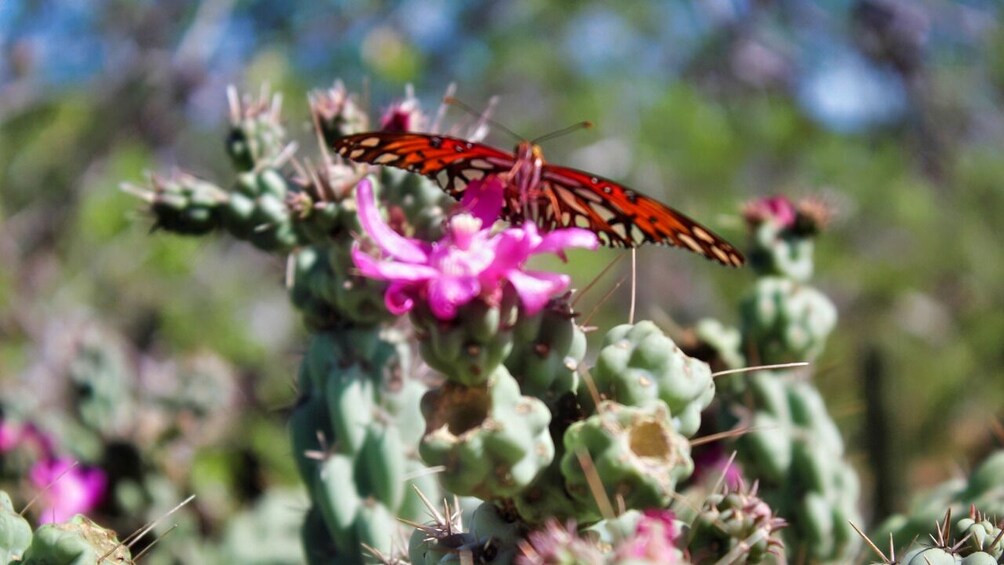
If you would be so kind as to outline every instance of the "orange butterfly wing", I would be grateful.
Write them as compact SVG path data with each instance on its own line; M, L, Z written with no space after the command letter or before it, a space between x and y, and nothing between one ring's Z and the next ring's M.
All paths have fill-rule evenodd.
M510 171L516 162L512 154L485 145L451 137L416 133L390 132L370 132L343 137L336 140L332 146L338 154L350 160L400 168L435 179L449 195L459 199L469 182L488 176Z
M667 244L687 249L728 266L741 266L745 261L742 254L728 242L677 210L635 192L611 180L571 168L545 164L542 169L540 183L530 198L535 199L538 225L547 230L563 227L581 227L594 231L605 245L619 247L635 247L644 243ZM400 168L434 178L454 199L461 196L468 183L486 177L510 172L516 164L516 156L486 145L451 137L417 133L387 132L370 132L343 137L334 142L333 147L338 154L350 160ZM513 198L520 197L509 192L503 216L514 223L522 222L523 208Z
M640 194L613 181L584 171L555 165L544 165L538 199L547 199L550 205L540 206L543 225L550 228L575 226L590 229L596 233L605 245L619 247L635 247L645 243L668 244L686 249L728 266L742 266L746 259L733 245L684 214L658 201Z

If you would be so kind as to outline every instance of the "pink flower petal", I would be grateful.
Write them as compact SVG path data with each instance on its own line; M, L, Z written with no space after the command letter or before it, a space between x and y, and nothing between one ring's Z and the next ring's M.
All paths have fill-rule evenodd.
M415 282L428 280L439 276L439 272L434 268L423 265L385 261L380 261L354 247L351 252L353 261L363 276L380 280L394 280Z
M389 286L384 297L385 304L389 312L395 315L403 315L412 309L414 305L414 301L409 294L411 286L398 282L392 282Z
M479 281L473 277L442 277L430 282L428 289L428 297L429 305L436 317L442 320L448 320L455 317L458 306L464 305L480 294L481 288Z
M592 250L596 249L599 245L598 237L592 231L582 228L565 228L546 233L541 242L534 250L537 253L555 253L563 257L563 250L570 247L581 248Z
M399 260L414 263L424 263L427 259L427 254L423 247L394 231L381 218L372 189L372 184L368 178L364 178L356 186L357 203L360 222L364 230L385 253Z
M526 312L531 315L535 314L543 308L551 297L567 288L570 283L570 278L566 275L556 273L536 272L525 272L516 270L508 273L508 279L518 294Z
M495 174L485 178L472 181L467 185L460 203L461 208L482 221L483 226L490 227L500 216L504 200L504 184Z

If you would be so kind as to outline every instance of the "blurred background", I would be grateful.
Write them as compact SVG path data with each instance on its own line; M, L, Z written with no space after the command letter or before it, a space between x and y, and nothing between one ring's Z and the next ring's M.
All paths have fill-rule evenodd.
M546 142L547 159L612 177L685 211L738 244L742 242L741 202L766 194L820 195L836 209L836 220L818 243L815 283L836 301L841 318L816 374L866 485L866 514L877 517L902 508L908 493L949 476L1001 443L1004 408L1004 157L1004 8L998 0L942 0L466 1L433 0L296 2L99 0L5 0L0 3L0 397L4 414L29 415L81 462L102 467L114 482L138 484L102 504L110 526L128 529L196 492L195 516L181 526L215 541L239 536L229 517L239 510L272 503L288 509L294 532L303 509L284 427L305 333L285 294L283 261L226 238L190 238L154 232L137 199L119 190L120 183L178 167L220 181L231 178L224 146L227 84L256 93L263 82L283 95L286 126L307 156L317 151L307 121L306 93L341 78L373 113L402 96L409 83L431 113L451 82L462 100L478 108L498 94L497 121L531 138L588 118L596 127ZM709 315L734 324L735 307L753 274L719 267L677 250L645 248L638 253L638 314L672 329ZM628 284L601 299L631 267L623 260L582 302L592 324L604 329L628 319ZM569 268L582 288L623 250L574 255ZM515 140L496 130L488 142L508 148Z

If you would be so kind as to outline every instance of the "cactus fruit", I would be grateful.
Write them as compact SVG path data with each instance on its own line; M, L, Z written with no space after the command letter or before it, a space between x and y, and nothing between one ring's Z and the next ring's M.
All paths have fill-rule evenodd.
M440 478L448 491L461 496L476 496L487 501L514 496L529 485L553 460L554 448L548 428L550 414L543 402L535 398L521 395L518 384L503 366L499 366L482 386L470 387L449 382L428 392L422 400L422 409L426 422L426 431L418 448L427 466L444 466Z
M453 320L442 320L435 316L425 304L419 304L412 310L411 319L417 334L420 354L425 362L452 382L466 386L481 386L495 373L512 350L512 327L516 322L519 313L515 295L505 291L499 304L489 304L481 300L475 300L459 308L457 315Z
M575 518L582 523L597 521L603 514L590 483L595 476L602 484L606 503L629 509L665 508L672 500L677 482L690 476L693 470L688 440L677 432L668 409L664 403L649 403L640 407L628 406L605 400L598 405L595 414L570 426L564 434L564 454L561 460L561 468L569 495L583 506L582 514Z
M35 531L30 544L24 554L21 562L25 565L45 565L55 563L70 565L120 565L133 563L128 547L118 541L114 532L101 527L82 515L78 515L68 522L47 524L40 527Z
M659 403L665 404L673 418L673 425L677 432L687 437L696 433L700 425L700 413L708 407L715 393L715 387L707 364L684 354L653 322L644 321L633 325L620 325L610 330L604 339L603 347L590 373L600 397L625 405L643 407ZM581 395L583 405L589 407L594 403L585 389Z
M811 287L788 278L774 277L762 277L757 281L753 290L740 304L741 330L750 357L757 363L771 364L813 360L822 352L826 339L836 323L837 315L832 302L823 294Z

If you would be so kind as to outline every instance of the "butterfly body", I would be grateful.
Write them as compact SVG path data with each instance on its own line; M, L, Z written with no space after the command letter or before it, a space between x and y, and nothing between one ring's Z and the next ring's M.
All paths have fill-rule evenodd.
M635 247L644 243L667 244L687 249L725 265L740 266L744 263L743 255L725 240L677 210L610 180L584 171L547 163L539 146L525 141L518 144L512 154L486 145L448 136L405 132L372 132L352 135L337 139L332 146L343 157L354 161L400 168L435 179L448 194L459 199L471 182L494 176L502 180L505 188L502 216L516 225L530 217L544 230L566 227L581 227L595 232L603 244L616 247Z

